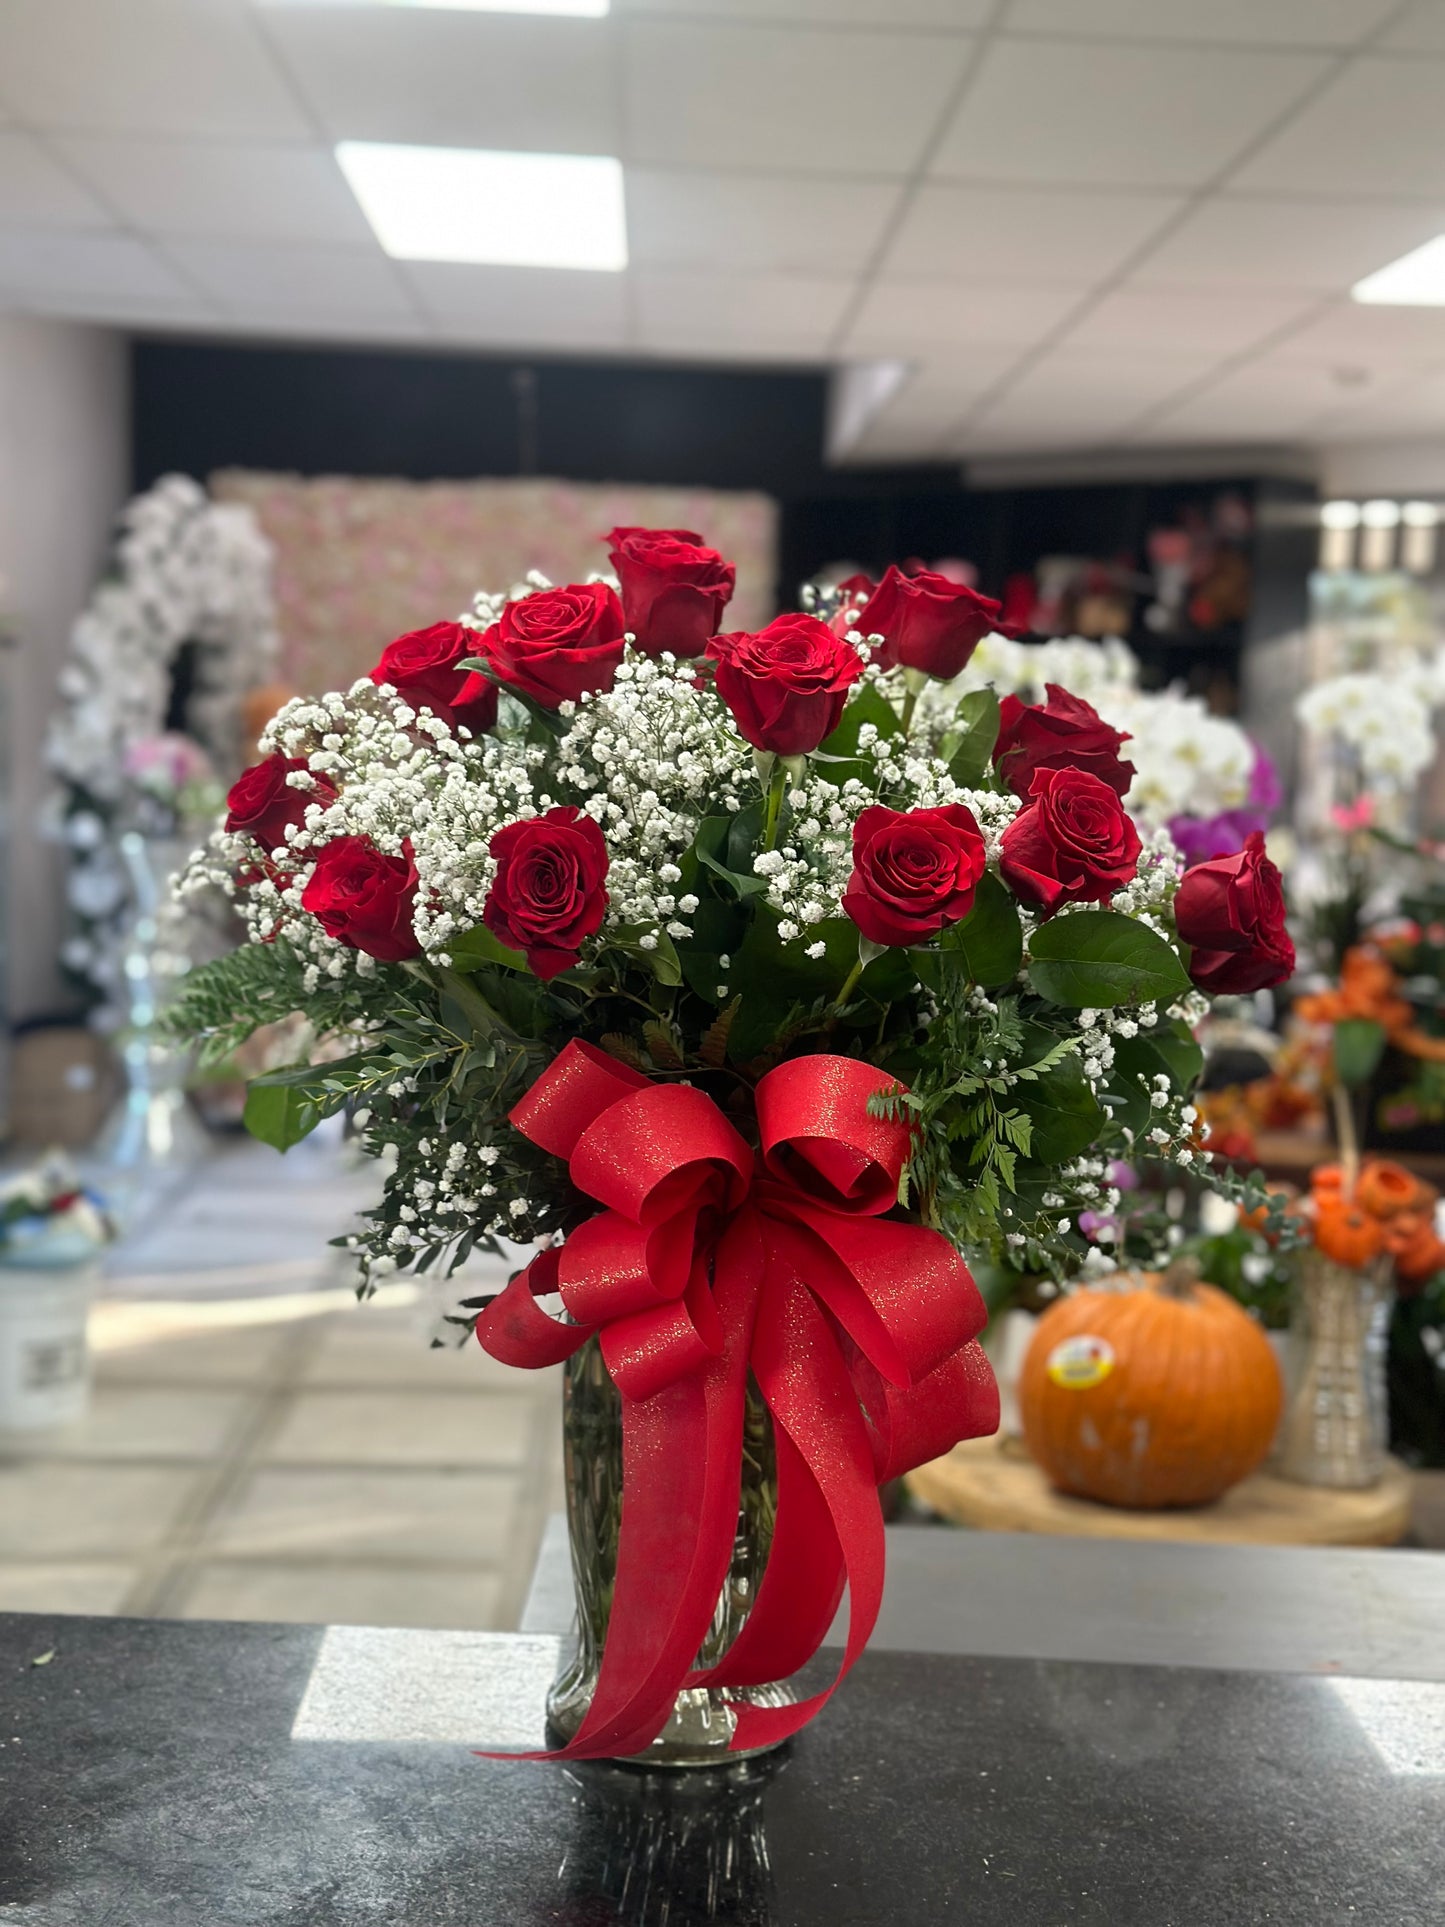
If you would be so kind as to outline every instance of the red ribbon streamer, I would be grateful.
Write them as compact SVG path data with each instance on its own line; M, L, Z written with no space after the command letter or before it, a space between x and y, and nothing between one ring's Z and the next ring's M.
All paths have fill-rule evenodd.
M869 1114L869 1098L900 1085L861 1061L823 1054L790 1059L766 1075L755 1090L760 1149L754 1153L710 1097L688 1085L661 1085L575 1039L534 1083L510 1118L535 1144L567 1160L572 1181L603 1209L513 1279L476 1323L480 1344L499 1361L534 1368L561 1362L595 1333L622 1401L624 1499L613 1602L595 1697L571 1744L530 1758L585 1759L640 1754L658 1736L684 1686L741 1687L785 1679L819 1649L847 1584L851 1605L846 1650L834 1683L814 1698L776 1709L734 1702L733 1751L777 1742L809 1721L851 1668L876 1623L884 1575L884 1536L876 1486L998 1425L998 1387L976 1339L987 1313L965 1264L939 1232L889 1218L909 1148L910 1125ZM693 1672L731 1561L738 1515L745 1388L750 1371L772 1418L777 1453L778 1501L773 1540L755 1606L718 1666ZM556 1291L574 1323L560 1324L536 1300Z

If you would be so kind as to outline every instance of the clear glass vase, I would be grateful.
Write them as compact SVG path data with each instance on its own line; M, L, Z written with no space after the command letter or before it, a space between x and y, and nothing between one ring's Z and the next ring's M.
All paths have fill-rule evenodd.
M622 1404L593 1337L567 1362L563 1388L564 1477L576 1604L575 1643L547 1698L548 1725L557 1739L569 1741L579 1729L596 1688L613 1594L622 1511ZM711 1625L695 1661L699 1668L716 1664L740 1632L756 1598L771 1541L777 1494L772 1427L765 1407L750 1382L745 1410L739 1516L732 1562ZM727 1751L736 1723L726 1698L767 1706L789 1705L795 1696L787 1684L719 1690L696 1688L680 1692L667 1727L636 1761L649 1767L730 1766L752 1754Z
M1315 1249L1300 1253L1291 1336L1297 1362L1294 1386L1283 1425L1280 1470L1287 1477L1306 1484L1339 1488L1365 1488L1376 1484L1386 1468L1388 1453L1386 1346L1391 1297L1389 1260L1378 1260L1361 1269L1337 1264Z

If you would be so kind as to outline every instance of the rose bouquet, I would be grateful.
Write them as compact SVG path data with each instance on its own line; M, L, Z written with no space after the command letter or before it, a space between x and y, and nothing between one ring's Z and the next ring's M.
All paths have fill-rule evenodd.
M875 1483L994 1425L997 1394L975 1341L984 1313L960 1251L1063 1274L1086 1259L1078 1215L1112 1208L1108 1160L1120 1154L1193 1162L1196 982L1234 990L1277 981L1291 966L1277 876L1259 844L1181 875L1168 832L1138 828L1120 801L1133 775L1122 733L1060 690L1034 706L976 689L949 707L919 698L959 672L998 616L997 604L928 573L852 583L752 635L723 630L731 568L690 532L613 531L614 578L557 588L540 581L391 644L368 680L280 711L185 888L218 888L234 899L252 942L189 980L177 1020L223 1054L254 1026L301 1010L332 1058L256 1079L246 1109L252 1131L283 1149L343 1105L386 1172L382 1201L348 1243L366 1285L400 1267L447 1270L505 1238L544 1247L494 1301L466 1307L486 1348L521 1365L591 1360L622 1411L611 1561L595 1589L614 1630L571 1729L574 1755L637 1752L674 1719L679 1692L714 1696L735 1750L774 1743L813 1711L768 1695L824 1638L845 1578L851 1589L850 1664L877 1611L882 1546ZM738 1541L740 1466L743 1510L769 1552L761 1584L732 1588L746 1623L696 1671Z

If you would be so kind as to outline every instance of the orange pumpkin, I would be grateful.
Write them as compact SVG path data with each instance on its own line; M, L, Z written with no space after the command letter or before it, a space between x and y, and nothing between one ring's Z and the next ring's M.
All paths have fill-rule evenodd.
M1365 1211L1378 1218L1388 1218L1400 1211L1420 1211L1433 1199L1430 1187L1399 1164L1386 1160L1368 1160L1362 1168L1355 1194L1355 1202Z
M1313 1232L1315 1244L1324 1255L1340 1265L1352 1268L1363 1268L1382 1250L1383 1232L1380 1222L1346 1199L1316 1195Z
M1258 1466L1271 1448L1284 1397L1275 1355L1263 1331L1230 1296L1200 1280L1197 1261L1177 1258L1166 1273L1140 1275L1133 1290L1081 1290L1058 1300L1041 1316L1018 1382L1019 1407L1028 1450L1052 1483L1063 1491L1123 1507L1155 1509L1211 1503Z

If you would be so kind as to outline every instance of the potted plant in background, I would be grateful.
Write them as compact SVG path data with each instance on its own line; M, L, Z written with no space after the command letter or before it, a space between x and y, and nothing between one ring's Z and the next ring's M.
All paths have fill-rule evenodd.
M89 1399L90 1367L87 1332L89 1310L98 1279L100 1254L111 1235L110 1224L95 1198L80 1188L72 1171L59 1160L53 1160L0 1185L0 1440L21 1448L46 1431L82 1419Z

